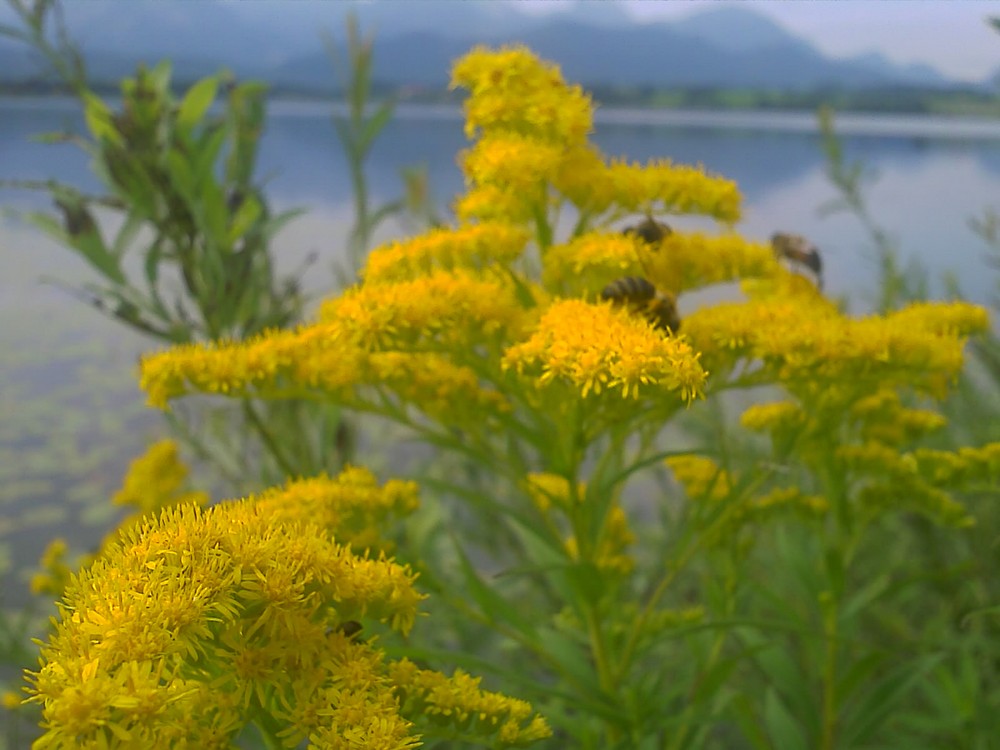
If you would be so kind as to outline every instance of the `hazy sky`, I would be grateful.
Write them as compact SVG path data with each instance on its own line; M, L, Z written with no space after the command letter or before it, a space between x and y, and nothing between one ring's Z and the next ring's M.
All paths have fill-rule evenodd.
M737 5L766 14L788 30L804 38L829 56L842 57L877 51L898 63L925 62L956 78L978 81L1000 68L1000 35L984 22L987 16L1000 16L1000 0L742 0L623 0L632 17L651 20L678 18L708 7L723 5ZM551 13L571 9L575 2L600 2L606 0L523 0L524 11L535 13Z
M633 18L649 21L678 18L719 5L735 5L765 14L792 33L798 35L831 57L845 57L879 51L896 63L927 63L953 78L978 82L1000 69L1000 34L984 21L989 16L1000 17L1000 0L620 0ZM516 9L533 15L571 12L575 6L616 0L517 0ZM394 6L400 14L418 15L422 0L369 0ZM280 5L301 4L307 0L238 0L239 4L276 9L281 14ZM201 0L158 0L194 10ZM93 0L62 0L68 6L104 5ZM8 20L10 13L4 1L0 0L0 20ZM115 0L124 7L143 0ZM449 0L457 5L466 2L491 2L487 0ZM337 6L337 0L325 0L322 5Z

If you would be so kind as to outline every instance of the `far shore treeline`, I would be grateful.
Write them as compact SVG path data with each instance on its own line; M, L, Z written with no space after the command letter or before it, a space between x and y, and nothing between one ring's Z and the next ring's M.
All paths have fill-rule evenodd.
M813 110L823 105L842 111L877 113L985 116L1000 116L1000 101L995 94L980 87L881 86L858 89L833 85L803 90L785 90L774 88L676 87L592 85L588 88L597 104L605 106L733 110ZM371 85L374 96L418 103L461 103L461 96L456 92L424 86L395 86L376 81ZM69 94L65 87L44 78L27 78L21 80L0 82L0 96L40 96ZM342 95L334 84L336 77L331 75L331 87L323 88L271 84L270 95L277 99L323 100ZM99 94L119 94L118 82L95 81L91 87ZM176 91L186 90L196 79L187 80L179 77L175 82Z

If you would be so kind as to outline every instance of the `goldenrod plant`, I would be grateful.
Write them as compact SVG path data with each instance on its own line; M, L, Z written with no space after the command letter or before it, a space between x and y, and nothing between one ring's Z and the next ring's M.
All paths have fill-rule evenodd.
M450 676L421 667L407 659L387 659L377 633L409 633L424 595L417 590L415 573L379 551L380 524L393 514L413 511L418 493L413 482L390 481L379 487L370 473L355 467L340 475L290 483L255 496L202 509L199 499L173 498L177 464L170 460L171 444L159 444L133 465L121 494L131 503L135 483L153 471L150 493L163 486L162 508L125 523L88 565L66 582L53 632L41 649L40 667L29 674L31 702L41 705L43 733L34 748L230 748L236 738L257 736L265 747L362 748L393 750L419 746L422 737L441 738L461 746L518 747L551 736L547 723L525 702L480 688L480 680L459 669ZM163 472L164 457L173 468Z
M865 318L850 318L767 245L736 234L742 196L733 181L663 159L641 164L606 157L589 142L593 107L587 94L525 48L474 49L453 66L452 84L470 91L464 108L471 147L459 156L468 189L455 199L456 224L378 247L369 256L358 284L324 302L314 322L291 331L271 331L237 342L187 344L143 358L140 381L152 405L165 409L195 393L242 399L311 399L391 420L472 469L420 478L433 493L426 512L414 513L396 553L420 571L420 584L433 594L426 628L418 623L409 642L389 644L393 656L443 659L484 672L530 701L553 725L552 747L606 748L780 747L833 749L875 745L926 746L936 736L989 738L988 681L974 684L973 719L921 700L918 687L962 679L947 659L949 623L925 632L915 612L931 571L901 564L915 543L902 520L917 518L930 535L959 537L977 520L955 492L997 483L997 444L946 451L921 445L944 421L935 409L962 370L965 341L989 326L985 309L962 302L912 304ZM767 436L756 451L733 452L725 433L713 444L685 443L684 420L735 391L767 395L742 415L743 430ZM687 293L725 282L739 282L738 298L685 311ZM717 232L684 232L677 217L686 214L716 219ZM989 602L966 601L966 615Z

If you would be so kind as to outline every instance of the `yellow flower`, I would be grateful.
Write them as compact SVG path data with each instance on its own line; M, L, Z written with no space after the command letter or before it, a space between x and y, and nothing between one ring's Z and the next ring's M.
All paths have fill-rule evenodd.
M471 186L466 192L455 199L454 211L460 221L469 221L475 219L486 221L498 221L520 225L527 225L533 220L533 204L524 200L524 195L519 195L493 184Z
M710 216L722 222L733 223L740 218L741 195L734 181L706 174L702 167L678 166L662 159L651 161L644 165L615 161L610 164L608 171L615 203L629 213L660 214L664 213L699 214Z
M994 485L1000 480L1000 443L989 443L979 447L962 447L956 452L927 449L917 449L913 453L922 475L935 486L965 486L978 483Z
M770 246L747 241L734 234L726 234L714 237L699 233L683 233L675 231L662 240L655 252L648 252L644 263L648 278L659 288L678 293L713 284L732 281L749 277L771 277L782 271Z
M931 459L922 473L921 458L926 461L929 456L928 452L904 453L880 442L869 442L859 445L847 445L839 447L836 454L855 475L861 485L856 494L859 510L873 517L889 511L908 510L923 514L940 524L961 527L973 525L975 521L964 507L947 492L934 486L924 472L934 477L934 468L940 469L943 463ZM945 474L950 479L956 478Z
M58 538L51 541L44 551L39 563L40 571L32 576L30 586L32 592L38 594L44 593L58 596L62 594L74 571L66 562L68 547L64 539Z
M176 442L167 438L151 445L144 454L131 463L122 486L111 499L115 505L134 505L141 514L153 513L170 506L190 502L206 506L210 498L203 492L187 492L182 489L190 470L181 460Z
M977 320L974 310L957 310L949 305L927 305L917 314L906 313L854 319L843 316L831 304L801 296L722 304L699 310L685 318L685 332L713 370L730 368L740 359L764 363L756 376L762 383L773 377L794 392L809 392L820 385L841 391L846 399L845 408L881 387L903 385L938 396L962 368L963 333L941 332L939 325L957 325L956 318Z
M464 87L472 93L464 106L466 118L465 133L471 139L479 129L485 135L497 130L520 133L536 138L571 143L582 142L592 128L592 107L589 97L577 86L568 86L563 80L558 66L541 60L524 46L503 47L495 51L480 45L455 63L452 70L451 87Z
M255 498L257 504L276 519L318 523L334 538L343 543L350 543L355 550L388 550L391 544L381 537L391 517L407 515L416 509L418 502L418 488L414 482L391 480L379 488L373 473L361 467L348 467L333 479L325 475L291 481L284 487L267 490Z
M641 257L642 250L637 239L620 233L598 232L588 232L562 244L554 245L548 248L543 258L543 282L548 289L572 292L591 299L596 298L605 285L622 276L645 275Z
M687 496L693 500L704 500L719 501L729 496L732 490L729 474L710 458L693 455L681 455L667 458L664 462L672 471L676 480L681 484Z
M750 430L759 432L768 431L790 432L801 428L807 419L807 415L803 411L800 406L790 401L783 401L774 403L752 405L743 412L740 418L741 425Z
M698 356L684 340L661 334L643 319L606 304L594 305L577 300L563 300L552 304L542 317L536 330L527 341L509 348L503 356L503 366L532 378L541 386L556 380L570 382L584 396L620 389L622 397L654 396L669 391L688 403L701 394L706 375L698 361Z
M535 506L545 514L554 504L559 507L565 509L571 506L572 493L569 480L556 474L544 472L528 473L526 480L526 489ZM581 483L577 489L576 497L582 499L585 495L585 485Z
M569 148L564 152L556 172L552 177L553 186L580 211L593 215L599 215L611 209L616 199L615 187L601 153L594 147L589 145L582 145Z
M311 523L276 519L268 502L227 502L205 511L191 505L167 508L158 516L128 530L68 586L54 631L42 649L41 668L30 675L32 701L42 704L45 747L134 747L224 746L251 717L247 708L254 699L264 711L275 694L290 689L300 674L324 670L323 685L343 686L351 641L333 628L350 618L381 620L403 633L411 628L421 596L414 589L412 572L388 560L359 558L333 542L326 531ZM391 706L391 686L383 685L350 686L348 692L380 692Z
M485 137L470 148L461 153L459 162L468 184L472 186L495 185L516 196L527 205L538 205L544 209L548 199L545 186L557 175L563 158L564 149L558 145L539 141L520 135L503 133Z
M22 704L22 697L13 691L3 691L2 695L0 695L0 703L6 710L17 710Z
M462 727L479 736L495 736L500 746L521 745L550 737L552 733L544 719L533 712L531 706L527 702L484 690L479 687L480 680L458 669L451 678L433 671L421 669L407 659L403 659L390 666L389 677L400 692L403 712L407 715L422 715Z
M777 511L791 510L810 517L820 517L829 512L829 503L824 496L806 494L798 487L775 488L763 495L751 499L746 506L746 515L760 521L773 514Z
M440 270L451 271L459 269L486 271L499 266L508 266L521 255L529 235L523 230L504 223L491 222L452 229L439 229L402 241L395 241L374 249L368 256L362 275L365 285L406 281Z
M952 337L965 337L973 334L986 332L989 328L989 317L986 309L981 306L965 302L924 302L910 304L906 307L892 313L886 319L901 327L914 327L924 331Z
M479 279L469 273L436 271L426 276L394 284L365 285L348 290L343 296L326 301L319 312L320 321L333 325L346 337L372 350L439 348L444 347L461 350L496 337L509 329L517 331L524 320L524 311L510 285L496 281Z

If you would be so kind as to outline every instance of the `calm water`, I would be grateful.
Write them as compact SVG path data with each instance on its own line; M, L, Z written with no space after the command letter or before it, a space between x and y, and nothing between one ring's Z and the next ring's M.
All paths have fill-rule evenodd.
M0 571L6 554L14 570L4 578L3 602L22 601L25 577L15 569L35 563L45 543L56 531L69 535L79 549L93 544L113 518L104 499L115 488L128 461L143 449L138 439L157 434L158 417L144 409L131 372L144 342L89 310L42 276L73 283L92 280L85 265L33 230L14 212L47 208L37 195L3 189L0 204L12 210L0 217L0 488ZM744 219L738 228L747 236L764 239L777 229L802 233L813 239L823 252L829 293L850 296L857 311L874 286L865 235L855 220L845 214L822 218L816 209L836 197L827 177L812 114L651 113L625 110L599 112L595 141L608 154L636 160L665 156L682 163L698 163L738 181L745 195ZM984 245L967 229L968 218L990 205L1000 209L1000 122L846 116L838 120L848 158L863 160L876 177L868 191L872 213L898 243L905 257L919 259L935 277L952 270L969 298L986 302L998 277L983 270ZM326 105L275 104L263 145L261 167L274 206L280 210L301 207L308 211L276 239L281 266L292 270L314 250L321 256L306 284L314 292L327 288L351 218L346 165L335 139ZM426 163L434 196L443 207L463 186L454 156L466 144L458 111L442 107L404 107L376 146L369 165L370 185L377 202L397 197L399 166ZM32 133L83 127L71 103L57 100L0 101L0 179L57 179L96 190L83 155L70 146L49 146L28 141ZM681 226L704 226L704 222L677 222Z

